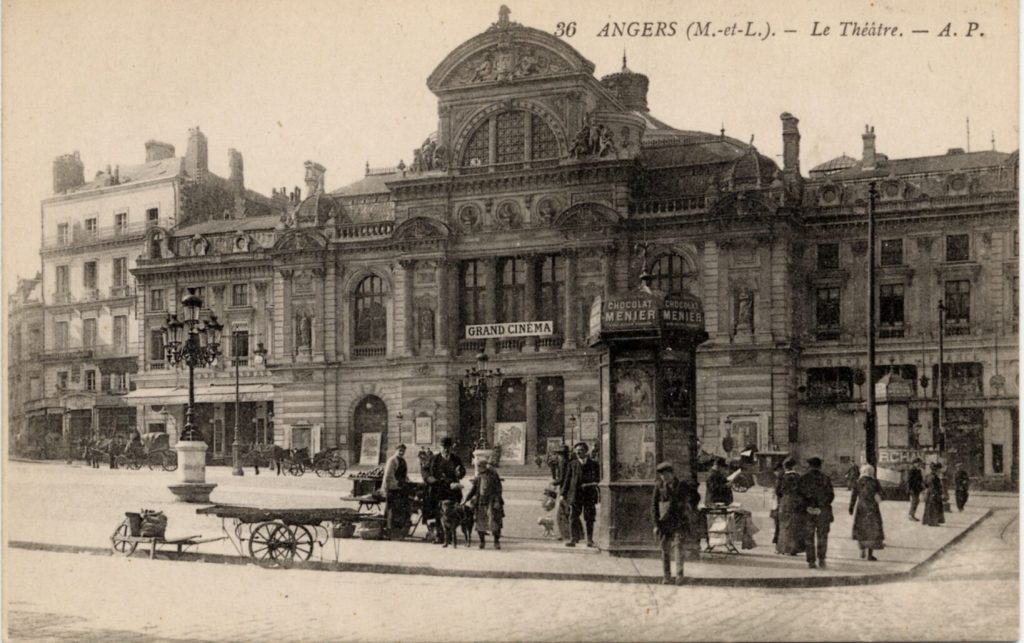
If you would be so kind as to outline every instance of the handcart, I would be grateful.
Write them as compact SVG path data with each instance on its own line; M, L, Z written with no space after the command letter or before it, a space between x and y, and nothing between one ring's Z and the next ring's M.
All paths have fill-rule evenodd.
M203 515L214 515L222 519L222 530L240 556L247 555L259 562L288 562L296 560L303 561L310 559L314 550L318 545L322 561L324 547L328 541L333 541L335 562L338 560L340 543L334 535L341 532L346 526L368 518L349 508L264 508L235 505L214 505L197 509L197 513ZM232 520L233 526L229 532L227 524L228 520Z
M752 520L750 512L739 507L720 504L715 504L704 508L707 527L707 543L706 552L712 552L718 547L723 547L726 553L739 554L736 543L740 544L743 549L753 549L756 545L752 535L758 531Z
M172 547L176 549L176 553L180 554L192 547L196 547L201 544L224 540L224 537L204 538L200 535L192 535L183 537L171 538L166 537L163 532L147 534L141 528L142 518L145 512L139 513L128 512L125 519L115 529L111 537L111 545L113 552L126 556L131 556L136 550L139 545L149 545L149 559L154 559L158 550L164 547Z

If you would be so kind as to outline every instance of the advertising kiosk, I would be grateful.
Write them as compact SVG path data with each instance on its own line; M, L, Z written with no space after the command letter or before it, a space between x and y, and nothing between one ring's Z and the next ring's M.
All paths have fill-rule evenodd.
M698 451L695 409L696 378L695 357L696 347L707 339L701 300L689 295L668 295L649 289L650 278L645 272L640 289L595 301L590 313L590 346L604 348L600 363L601 415L599 461L602 472L596 536L600 547L612 554L642 553L656 549L650 512L657 463L668 460L674 464L677 477L696 477Z

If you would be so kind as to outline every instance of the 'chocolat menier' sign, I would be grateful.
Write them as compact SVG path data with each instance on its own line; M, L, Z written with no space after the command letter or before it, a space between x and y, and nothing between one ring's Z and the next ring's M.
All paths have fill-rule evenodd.
M661 330L676 331L698 331L704 329L704 317L701 301L693 296L677 295L662 296L656 293L637 292L611 298L601 304L599 323L601 331ZM592 327L599 320L592 317Z

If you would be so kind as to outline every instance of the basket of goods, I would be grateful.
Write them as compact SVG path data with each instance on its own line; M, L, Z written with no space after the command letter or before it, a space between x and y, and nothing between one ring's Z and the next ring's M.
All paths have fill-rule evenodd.
M333 529L333 536L336 538L344 538L348 539L354 537L356 529L356 525L351 523L342 523L340 524L336 524Z
M140 535L144 537L151 537L162 538L165 536L168 520L164 513L160 511L153 511L143 509L141 513L141 520Z
M348 477L353 481L353 496L363 496L372 494L378 490L383 479L383 467L379 466L369 470L350 474Z

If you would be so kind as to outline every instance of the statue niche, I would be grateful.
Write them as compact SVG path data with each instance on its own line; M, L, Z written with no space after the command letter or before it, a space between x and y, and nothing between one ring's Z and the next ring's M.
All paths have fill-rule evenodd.
M311 311L305 310L297 310L294 314L294 323L295 343L296 349L303 350L312 350L313 342L313 324L314 316Z
M735 307L734 330L737 334L741 332L748 333L753 332L754 326L754 310L755 294L753 290L749 288L741 288L736 291L735 298Z

